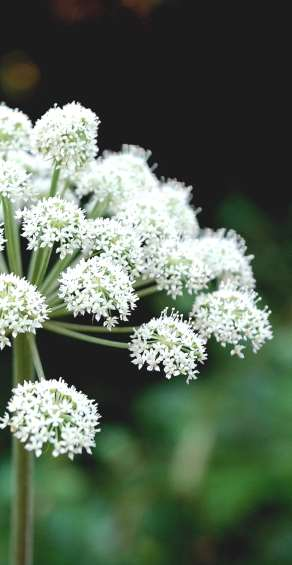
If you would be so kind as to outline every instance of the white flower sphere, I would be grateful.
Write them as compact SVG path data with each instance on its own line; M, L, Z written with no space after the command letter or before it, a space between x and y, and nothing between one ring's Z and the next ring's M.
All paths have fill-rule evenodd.
M17 109L13 109L2 103L0 106L0 151L6 152L11 150L20 149L29 149L30 145L30 139L32 127L31 121L29 119L23 112Z
M36 249L46 247L51 247L57 243L56 253L60 253L61 258L68 254L72 254L75 250L80 249L82 240L82 226L85 219L85 213L73 202L66 201L58 196L41 200L31 207L20 210L16 213L16 217L22 220L22 236L28 240L28 249Z
M14 388L4 417L0 419L0 428L9 427L14 436L24 444L25 449L33 451L38 458L47 447L51 447L53 457L65 454L72 460L76 454L81 454L83 449L90 455L95 444L95 434L100 431L99 424L100 417L96 403L74 387L69 385L62 379L52 379L34 382L26 381Z
M80 198L89 194L93 194L92 203L107 201L108 209L111 213L116 213L125 200L136 196L143 192L150 192L157 187L158 183L157 179L147 163L150 153L139 147L128 145L124 145L121 151L116 153L109 152L105 152L103 157L94 162L90 163L89 166L79 173L76 179L77 194Z
M177 229L183 237L196 237L199 232L199 226L197 218L197 214L194 208L190 204L192 188L191 186L186 186L185 184L174 179L170 179L160 184L160 191L163 199L164 199L166 207L170 216L177 224Z
M202 236L194 241L194 254L198 257L200 257L210 270L212 274L212 278L217 278L225 280L231 279L242 287L251 288L255 287L255 282L251 265L253 255L246 255L246 245L244 240L232 230L226 231L225 229L221 229L214 231L207 229L202 232Z
M75 171L81 168L96 156L98 148L96 143L98 127L100 122L95 113L78 103L73 102L61 107L55 106L47 111L36 123L33 129L32 135L33 145L36 151L40 153L52 161L58 167L66 167L70 170Z
M15 202L21 199L25 200L30 197L30 193L29 176L25 169L18 163L9 158L10 159L5 160L0 157L0 196L5 197L14 202Z
M203 338L196 333L190 323L183 320L181 316L173 311L169 315L166 310L162 312L159 318L155 318L144 324L135 330L129 347L131 354L132 362L137 365L141 369L145 364L148 371L160 371L162 366L167 379L181 374L187 377L187 382L196 378L198 371L197 369L198 363L203 363L207 357L205 349L205 343Z
M48 317L48 308L44 298L39 292L35 286L30 283L25 279L11 273L9 274L0 274L0 349L2 349L7 345L11 345L10 336L14 338L21 333L35 333L36 329L40 328Z
M127 320L131 312L135 307L138 298L133 289L132 282L127 273L109 257L103 256L99 257L93 257L87 260L83 259L74 267L68 268L61 276L60 280L59 297L64 300L68 310L73 312L74 316L88 314L93 315L97 321L104 317L104 326L110 328L116 325L119 317L123 321ZM114 312L118 315L113 316Z
M220 344L225 347L227 344L232 346L231 354L235 354L240 357L244 357L243 351L248 343L251 345L253 352L257 352L264 344L268 340L272 339L272 332L269 320L270 311L266 307L260 310L257 306L259 299L258 295L254 291L248 290L238 289L231 283L222 284L217 291L206 294L202 294L197 297L192 312L194 328L199 331L204 338L208 339L213 335Z
M207 286L211 279L211 272L201 259L196 257L192 249L192 241L175 239L167 239L161 241L159 245L155 246L144 246L144 252L143 275L155 280L160 290L164 290L174 299L186 289L190 295L201 290Z
M113 218L100 218L93 220L87 220L83 223L82 250L86 257L103 254L111 258L135 276L139 274L142 263L142 238L132 230L130 226L125 225Z

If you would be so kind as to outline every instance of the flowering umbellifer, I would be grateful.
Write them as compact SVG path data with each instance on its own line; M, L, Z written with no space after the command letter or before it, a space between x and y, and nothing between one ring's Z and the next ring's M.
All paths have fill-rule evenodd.
M15 534L13 538L13 554L18 565L17 554L25 555L22 565L28 565L31 532L28 507L33 481L29 472L32 453L39 457L47 447L54 457L68 455L71 459L84 450L89 454L93 448L100 418L95 402L61 379L46 379L37 341L39 331L47 331L95 345L128 350L131 361L140 368L162 373L168 378L183 376L188 383L199 376L199 368L207 358L208 339L213 336L221 345L231 345L231 352L242 357L244 348L249 342L255 353L272 335L268 308L259 309L250 257L242 238L233 232L202 230L198 224L197 211L192 204L192 188L176 180L158 179L149 163L150 152L136 146L125 145L120 152L106 152L96 160L99 119L95 113L76 102L61 107L53 106L33 126L27 116L4 105L0 107L0 349L12 345L14 358L14 388L4 417L0 419L0 428L10 428L15 442L16 491L24 495L21 500L16 496L14 502ZM141 298L163 291L174 299L186 290L193 296L194 304L190 319L186 321L179 312L163 310L162 314L137 327L120 324L129 319ZM26 251L29 256L23 261L23 240L27 240Z

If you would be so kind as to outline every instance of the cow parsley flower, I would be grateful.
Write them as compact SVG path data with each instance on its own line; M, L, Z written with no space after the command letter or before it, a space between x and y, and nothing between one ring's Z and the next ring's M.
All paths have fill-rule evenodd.
M42 327L43 322L48 318L48 309L43 296L38 292L37 288L25 279L11 273L9 274L0 274L0 349L3 349L6 345L10 346L10 336L15 337L21 333L35 333L36 329Z
M232 230L226 231L225 229L221 229L214 231L207 229L202 232L202 236L195 241L194 252L208 267L212 274L212 278L217 278L225 280L230 279L242 287L251 288L255 287L255 282L251 265L253 255L246 255L246 245L244 240Z
M76 190L77 194L80 198L89 194L93 194L93 202L100 202L107 201L110 213L116 213L123 202L143 192L149 192L157 187L158 181L147 163L150 153L139 147L128 145L123 145L122 150L116 153L109 152L105 152L101 158L94 162L90 163L88 167L81 171L76 178Z
M6 241L4 237L4 231L2 226L0 223L0 252L4 250L5 243Z
M184 287L191 294L199 291L206 287L211 279L211 274L208 268L201 259L195 256L192 249L192 241L184 241L172 239L162 240L158 246L146 246L144 249L143 275L156 281L159 289L164 290L174 299L183 293Z
M189 322L183 320L181 316L173 311L169 315L165 309L159 318L155 318L144 324L135 330L129 348L131 352L132 362L137 365L141 369L143 365L146 365L148 371L160 371L161 367L163 368L166 378L170 379L172 376L183 375L187 377L187 382L195 378L198 373L197 367L199 363L203 363L207 357L203 338L196 334Z
M124 321L128 319L131 310L135 308L137 297L134 292L131 279L125 271L109 257L104 256L98 257L95 256L87 260L83 259L75 266L67 269L61 276L60 281L59 297L64 300L68 310L73 312L74 316L83 315L86 313L93 315L97 321L104 317L103 325L109 328L114 327L117 323L119 318ZM116 312L115 316L112 315Z
M160 186L160 192L167 208L169 215L177 224L178 231L185 237L194 237L198 235L199 230L199 226L195 209L190 204L192 188L191 186L186 186L185 184L174 179L169 179L169 180L162 182Z
M16 213L17 219L22 219L23 223L22 236L28 239L28 250L46 247L51 247L56 243L58 246L56 250L62 258L66 255L72 253L81 247L82 225L85 220L84 212L73 202L66 201L57 196L41 200L36 204L30 208L25 208Z
M78 103L73 102L61 107L55 106L47 111L35 124L32 134L33 144L36 150L49 159L58 167L64 166L73 171L80 169L89 161L93 159L97 153L97 146L96 144L97 132L100 121L94 112L82 106Z
M74 386L70 386L62 379L51 379L36 382L26 381L14 388L4 417L0 419L0 428L8 427L18 440L22 442L28 451L33 451L38 458L47 447L51 447L53 457L65 454L72 460L76 454L81 454L83 449L90 455L95 444L95 434L100 431L99 424L100 416L96 402L88 399L87 395L77 390Z
M0 150L5 152L16 149L28 149L30 145L30 138L32 127L31 121L29 119L21 110L10 108L2 103L0 106Z
M6 160L0 158L0 197L2 196L7 198L13 202L22 199L26 200L29 196L30 191L29 182L29 176L23 167L19 164L10 159Z
M115 219L103 218L85 221L83 225L82 246L83 253L87 256L99 255L101 254L106 255L116 261L133 275L137 276L140 272L142 261L142 239L128 226L124 225Z
M252 348L253 352L257 352L263 345L268 340L272 339L272 332L269 320L270 312L267 307L260 309L257 306L259 299L258 295L252 290L239 290L231 283L222 284L218 291L207 294L202 294L197 297L193 309L192 315L194 319L194 328L199 331L204 338L209 338L213 335L217 341L224 347L229 343L232 347L231 354L235 354L240 357L244 357L243 351L249 342Z

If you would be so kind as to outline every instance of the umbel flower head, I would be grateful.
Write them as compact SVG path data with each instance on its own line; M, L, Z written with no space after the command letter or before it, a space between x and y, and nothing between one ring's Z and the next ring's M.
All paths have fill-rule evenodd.
M133 275L139 275L142 262L142 238L132 230L130 226L125 225L113 218L100 218L93 220L86 220L83 224L82 251L87 257L102 254L109 257L123 267Z
M5 197L14 202L24 198L24 200L28 199L30 190L29 183L29 176L23 166L9 158L10 159L5 160L0 157L0 196Z
M199 230L199 226L197 218L197 214L194 208L190 204L192 188L191 186L186 186L185 184L174 179L170 179L160 184L160 193L165 203L165 205L171 218L173 218L177 225L178 232L180 232L183 237L194 237L198 235Z
M135 330L129 348L131 352L132 362L137 365L141 369L143 365L146 365L148 371L160 371L161 367L163 368L166 378L170 379L172 376L183 375L187 377L187 382L196 378L198 363L203 363L207 357L205 349L204 339L197 334L189 322L183 320L181 315L172 311L169 315L165 309L159 318L155 318L144 324Z
M158 246L146 246L144 249L144 256L143 275L155 280L159 289L164 290L174 299L186 289L191 294L199 291L207 286L211 279L211 272L202 260L193 253L192 246L193 241L174 239L167 239L161 241Z
M75 172L96 156L97 152L97 143L96 145L97 132L100 121L96 114L89 109L85 108L78 103L73 102L61 107L55 106L47 111L36 123L33 129L32 135L33 145L36 151L53 161L56 166L64 166Z
M41 455L43 450L48 446L52 448L52 453L54 457L65 454L72 460L76 454L80 454L84 448L87 453L92 453L91 449L95 446L95 434L100 431L99 424L100 416L97 409L97 404L73 386L69 386L63 379L52 379L35 382L26 381L14 388L4 417L0 419L0 429L8 426L17 439L21 441L26 449L34 452L37 457Z
M48 317L48 309L44 298L39 292L35 286L31 284L25 279L11 273L9 274L0 274L0 349L3 349L6 345L10 346L10 336L14 338L21 333L35 333L36 329L41 328L43 323Z
M93 257L87 260L83 259L74 267L69 268L61 275L60 282L59 297L63 299L69 311L73 312L74 316L83 315L86 313L93 315L97 321L104 317L104 326L110 328L116 325L119 318L124 321L128 319L131 310L134 309L137 298L132 286L132 282L127 273L109 257L102 256L100 257ZM117 316L111 315L116 312Z
M32 127L31 121L29 119L21 110L10 108L2 103L0 106L0 150L5 152L17 149L29 149L30 145L30 138Z
M270 311L266 307L260 310L257 306L259 299L258 295L252 290L237 289L231 282L222 285L217 291L207 294L202 294L197 297L193 309L192 315L194 319L194 327L204 338L208 339L213 335L220 344L225 347L227 344L232 346L231 354L235 354L240 357L244 357L243 351L249 342L254 353L258 351L266 341L272 339L272 332L269 320Z
M253 255L246 255L246 244L242 237L232 230L226 231L225 229L221 229L214 231L207 229L202 232L202 236L195 241L194 248L194 254L202 259L209 269L212 274L212 278L217 278L225 280L231 279L240 286L248 288L253 288L255 284L251 263Z
M93 194L93 201L101 202L107 200L109 209L111 213L116 213L123 202L142 192L150 192L157 187L158 182L147 162L151 153L139 147L130 145L123 145L121 152L104 152L103 157L92 163L80 173L76 179L77 194L80 198L89 194Z
M4 232L3 227L0 223L0 252L4 250L5 242L6 241L4 237Z
M22 236L28 239L28 250L46 247L51 247L56 243L58 246L56 250L62 258L66 255L72 253L81 247L82 225L85 220L84 211L73 202L69 202L57 196L41 200L32 207L19 210L15 216L23 222Z

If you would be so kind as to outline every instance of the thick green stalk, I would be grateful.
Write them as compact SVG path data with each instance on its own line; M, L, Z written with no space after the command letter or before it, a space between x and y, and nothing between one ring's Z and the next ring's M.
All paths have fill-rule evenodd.
M24 449L23 445L15 438L13 438L13 457L12 461L13 475L13 491L12 514L11 543L11 565L32 565L33 543L33 457L31 453ZM13 348L13 363L14 386L21 383L25 380L32 379L34 374L32 359L28 341L28 336L25 334L20 334L14 339Z
M14 272L17 275L22 276L22 270L21 253L19 233L18 227L15 219L12 205L9 199L5 197L2 197L3 210L4 214L5 237L7 241L6 244L7 254L10 271Z
M58 186L58 183L60 175L60 168L55 165L52 176L50 189L49 196L52 197L56 195Z
M43 327L48 330L52 332L79 340L84 341L98 345L100 345L122 349L128 349L128 344L124 342L119 342L91 336L86 335L78 332L69 330L57 322L46 322Z
M109 200L110 199L106 198L102 201L97 201L94 205L92 209L88 212L88 218L94 219L98 217L102 217L104 214L108 206Z
M51 247L43 247L45 248L40 248L35 251L34 252L30 267L29 278L33 284L39 286L42 282L46 273L47 269L49 263L53 248Z
M41 380L45 379L45 375L41 360L36 342L36 337L32 334L28 334L28 341L30 349L33 362L34 368L36 372L38 379Z

